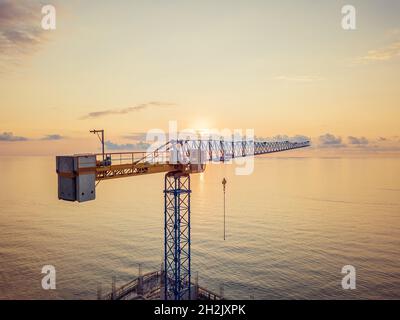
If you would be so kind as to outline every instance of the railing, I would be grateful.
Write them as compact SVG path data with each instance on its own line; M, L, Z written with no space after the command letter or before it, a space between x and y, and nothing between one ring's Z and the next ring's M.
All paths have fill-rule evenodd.
M225 299L221 296L213 292L202 287L198 286L198 300L222 300Z
M104 163L103 160L103 154L96 154L97 166L108 166L112 164L115 165L131 164L135 164L147 161L150 163L155 163L155 161L159 156L153 152L148 152L143 151L139 152L114 152L112 153L108 152L104 154Z
M155 271L146 274L141 277L136 278L118 288L114 291L102 296L102 300L120 300L128 298L130 294L135 293L137 294L131 297L133 299L144 298L142 297L156 298L160 299L161 282L164 273L160 271ZM197 286L197 300L221 300L224 298L219 295L205 288L192 283L192 285L195 289ZM155 286L148 288L148 284L151 284L152 282L156 282ZM147 287L147 291L143 289ZM145 292L140 292L143 290Z

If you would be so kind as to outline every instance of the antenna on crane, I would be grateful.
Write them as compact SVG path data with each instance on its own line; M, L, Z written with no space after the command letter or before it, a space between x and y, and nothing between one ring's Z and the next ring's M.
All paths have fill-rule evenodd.
M224 177L222 181L224 196L224 240L226 240L226 224L225 203L226 187L227 181Z
M93 130L91 130L90 133L96 134L98 137L102 145L102 158L104 164L105 156L104 139L104 129L99 130L95 129ZM101 137L100 135L101 133Z

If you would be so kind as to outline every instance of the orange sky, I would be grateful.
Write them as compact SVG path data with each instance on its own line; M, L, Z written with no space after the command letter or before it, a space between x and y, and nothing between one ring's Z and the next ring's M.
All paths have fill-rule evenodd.
M41 9L40 1L21 2L0 0L0 154L51 154L99 151L96 138L87 134L90 128L105 128L109 141L116 145L138 143L132 136L157 128L167 130L169 121L177 121L179 128L253 129L258 137L270 138L279 135L312 137L314 147L305 154L312 155L396 154L400 151L399 110L400 94L400 5L398 1L351 1L357 10L357 30L346 31L341 28L341 8L344 1L332 1L317 4L313 1L249 1L170 1L166 2L128 1L98 1L94 3L74 1L52 1L57 10L57 29L51 32L40 29Z

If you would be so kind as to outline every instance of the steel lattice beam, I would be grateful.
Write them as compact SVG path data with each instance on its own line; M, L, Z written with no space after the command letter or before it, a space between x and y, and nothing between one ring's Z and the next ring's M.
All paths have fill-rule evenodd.
M170 163L175 163L181 161L185 163L191 163L191 154L195 151L200 151L203 156L204 154L203 162L224 162L239 157L246 157L284 151L306 147L310 146L310 141L297 142L283 141L272 142L274 141L230 140L171 140L144 158L143 161L153 161L157 159L156 161L163 161L153 155L166 155L166 159ZM175 152L175 159L170 159L170 153L171 151Z
M202 164L209 162L225 162L238 157L248 157L306 147L310 146L310 141L296 142L283 141L279 142L256 141L216 140L172 140L152 152L144 152L140 159L134 159L134 152L131 156L124 153L111 153L106 155L109 161L106 165L101 163L94 168L88 168L96 171L96 180L103 180L156 173L175 171L181 171L185 172L195 170L189 165ZM205 169L204 168L198 169L197 173Z

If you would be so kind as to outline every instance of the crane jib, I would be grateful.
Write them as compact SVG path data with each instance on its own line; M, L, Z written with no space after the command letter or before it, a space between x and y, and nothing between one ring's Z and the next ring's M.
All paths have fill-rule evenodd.
M208 162L228 162L236 158L254 156L296 149L311 146L309 141L298 142L280 141L262 141L188 140L172 140L150 152L128 152L74 155L70 156L56 156L56 163L58 178L58 198L63 200L83 202L95 199L95 191L96 181L107 180L125 177L178 171L189 174L203 172Z

